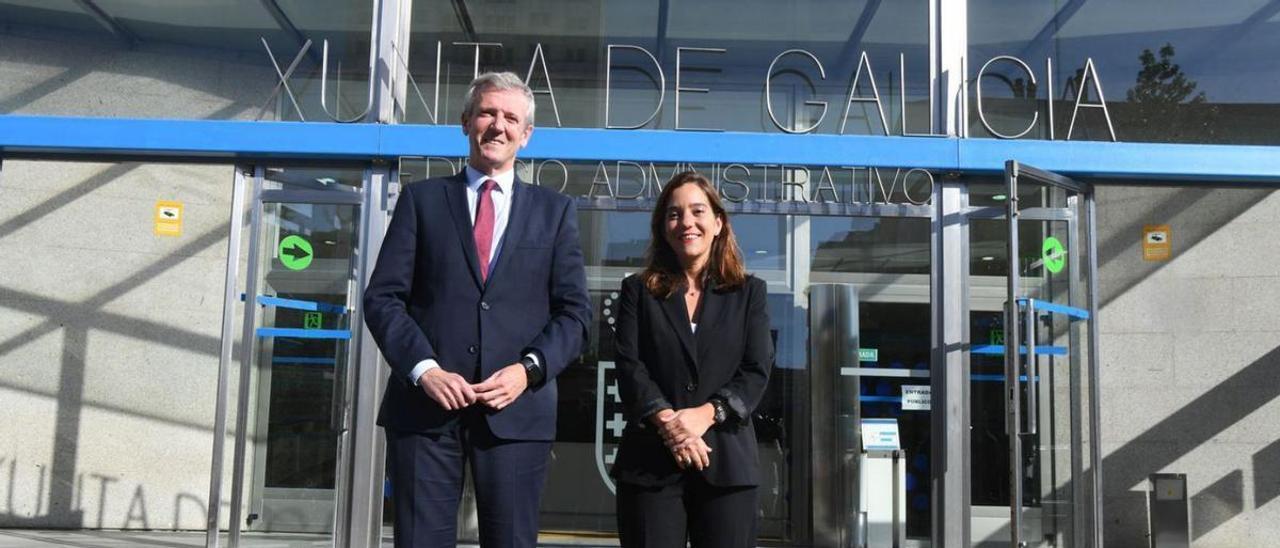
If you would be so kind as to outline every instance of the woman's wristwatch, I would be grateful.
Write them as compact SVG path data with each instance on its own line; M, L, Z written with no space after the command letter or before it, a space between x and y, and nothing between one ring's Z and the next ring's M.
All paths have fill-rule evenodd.
M728 411L726 403L722 399L714 398L709 401L713 408L713 420L714 424L721 424L727 421L728 417Z

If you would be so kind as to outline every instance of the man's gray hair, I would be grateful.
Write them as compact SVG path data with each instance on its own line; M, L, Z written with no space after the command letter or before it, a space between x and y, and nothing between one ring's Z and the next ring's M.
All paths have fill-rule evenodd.
M526 124L532 127L534 119L536 103L531 88L522 81L519 76L511 72L487 72L481 74L472 81L464 97L464 116L470 118L480 98L481 93L492 90L502 91L509 90L516 90L521 92L524 96L528 105L526 116Z

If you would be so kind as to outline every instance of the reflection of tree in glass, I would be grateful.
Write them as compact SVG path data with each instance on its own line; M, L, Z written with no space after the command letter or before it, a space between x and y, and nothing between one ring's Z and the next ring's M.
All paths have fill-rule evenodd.
M1213 124L1218 109L1217 105L1208 103L1204 92L1196 92L1197 83L1187 77L1179 64L1173 62L1175 47L1167 43L1158 50L1158 56L1149 49L1144 49L1139 56L1142 67L1137 74L1135 85L1126 92L1127 105L1124 110L1130 122L1122 126L1131 139L1146 141L1189 142L1213 142L1216 131Z
M1137 84L1127 92L1127 100L1131 102L1166 104L1179 104L1191 97L1188 103L1196 104L1205 102L1205 94L1201 92L1192 97L1197 86L1196 82L1188 79L1179 65L1171 62L1176 50L1167 42L1159 51L1159 62L1149 48L1144 50L1139 57L1142 67L1137 76Z

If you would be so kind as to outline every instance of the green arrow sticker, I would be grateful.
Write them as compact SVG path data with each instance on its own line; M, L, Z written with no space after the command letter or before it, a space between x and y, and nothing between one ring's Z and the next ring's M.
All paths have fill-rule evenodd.
M1060 272L1065 265L1066 259L1066 252L1065 247L1056 237L1047 237L1044 241L1042 247L1042 260L1045 267L1049 272L1055 274Z
M312 263L313 257L313 252L311 244L301 236L295 235L291 235L281 240L279 247L279 256L282 263L288 269L297 271L305 269Z

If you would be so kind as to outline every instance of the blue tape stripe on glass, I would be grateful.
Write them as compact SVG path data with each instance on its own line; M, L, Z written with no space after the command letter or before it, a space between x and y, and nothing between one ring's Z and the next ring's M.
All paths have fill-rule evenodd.
M1087 320L1090 316L1088 311L1083 309L1054 303L1046 301L1031 299L1031 302L1036 310L1063 314L1073 318ZM1019 304L1026 304L1027 299L1019 299Z
M970 379L976 382L1004 382L1004 375L1000 374L972 374ZM1027 378L1024 374L1018 378L1020 382L1026 382ZM1036 377L1037 381L1039 381L1041 377Z
M258 303L265 306L274 306L278 308L284 308L308 311L316 311L342 314L346 314L348 311L346 307L332 304L282 298L263 295L259 295L257 298Z
M988 355L1003 355L1005 351L1004 345L973 345L971 348L971 354ZM1056 346L1035 346L1035 352L1040 355L1052 355L1063 356L1067 355L1067 351L1066 347ZM1026 346L1019 346L1019 354L1026 354Z
M334 365L336 360L334 358L318 357L299 357L277 356L272 358L272 364L304 364L327 365Z
M269 328L261 327L257 329L256 333L259 338L270 337L282 337L312 339L334 339L347 340L351 338L351 332L346 330L305 329L297 328Z
M897 403L901 402L901 396L882 396L864 395L860 395L859 398L861 402L874 402Z

